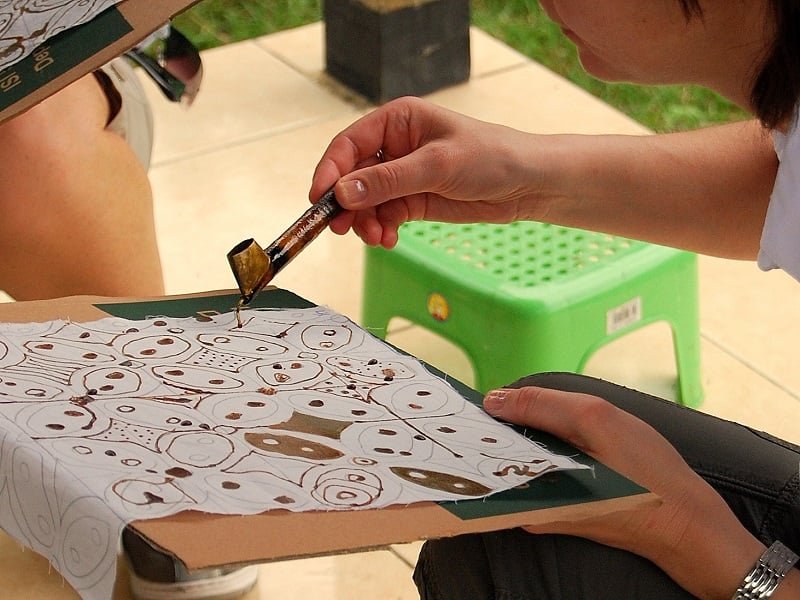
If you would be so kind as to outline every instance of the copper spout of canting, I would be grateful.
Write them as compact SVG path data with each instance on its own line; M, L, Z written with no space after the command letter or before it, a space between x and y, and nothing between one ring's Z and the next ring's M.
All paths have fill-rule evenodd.
M252 299L269 281L274 275L271 268L272 262L267 254L253 238L243 241L238 244L228 253L227 257L241 294L241 304L246 306Z
M241 294L237 307L237 311L250 302L275 276L287 264L295 257L328 226L330 222L342 210L331 188L319 201L314 204L274 242L264 249L252 238L239 243L228 253L227 257Z

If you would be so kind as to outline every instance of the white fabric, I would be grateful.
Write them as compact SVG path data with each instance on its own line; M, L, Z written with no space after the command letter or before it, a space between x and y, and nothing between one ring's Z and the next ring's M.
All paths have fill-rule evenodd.
M217 514L257 514L268 510L317 511L369 509L425 501L453 501L482 497L520 485L548 471L586 467L567 456L559 455L488 416L414 358L402 354L332 310L320 308L247 311L240 329L232 312L203 319L158 317L138 321L110 318L83 324L61 321L0 325L0 529L49 559L85 600L105 600L112 596L119 535L127 522L192 510Z
M0 69L7 68L29 55L37 48L53 36L65 30L89 21L104 10L118 3L121 0L75 0L43 2L39 0L20 0L12 2L0 2L0 20L2 32L0 36Z
M787 134L775 131L773 135L775 149L780 162L762 234L758 265L763 271L780 268L796 279L800 281L800 133L796 120Z

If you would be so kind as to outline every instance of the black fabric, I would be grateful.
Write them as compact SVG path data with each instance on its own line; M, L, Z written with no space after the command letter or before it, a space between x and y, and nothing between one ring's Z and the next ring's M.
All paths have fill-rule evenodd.
M157 549L127 526L122 531L122 543L130 566L138 576L153 582L166 583L172 583L176 581L175 559L169 555Z
M94 77L100 86L107 100L109 108L109 113L105 123L107 127L119 113L122 107L122 98L120 93L107 74L100 70L93 72Z
M519 529L484 534L468 535L428 542L423 546L414 575L422 600L570 600L581 599L604 600L638 599L657 600L685 600L693 598L652 563L636 555L576 537L553 535L533 535Z

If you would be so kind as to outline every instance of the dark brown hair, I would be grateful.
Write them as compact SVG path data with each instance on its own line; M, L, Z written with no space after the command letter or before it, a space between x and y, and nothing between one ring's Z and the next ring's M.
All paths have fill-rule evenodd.
M774 30L774 40L765 50L764 61L754 76L751 87L750 98L756 115L766 127L772 128L793 117L795 107L800 99L800 3L795 0L769 0L769 10L772 21L763 25ZM679 0L687 18L702 17L702 8L700 0Z

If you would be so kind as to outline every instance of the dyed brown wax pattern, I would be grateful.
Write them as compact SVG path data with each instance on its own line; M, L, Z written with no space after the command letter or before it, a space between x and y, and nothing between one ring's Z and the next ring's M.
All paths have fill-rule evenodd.
M431 489L467 496L482 496L490 493L492 489L478 482L462 477L451 474L416 468L396 467L391 467L390 470L399 477L409 482Z
M166 470L166 473L171 476L179 478L183 478L188 477L192 475L191 471L181 467L173 467Z
M493 473L496 476L504 477L512 473L517 476L529 476L534 477L556 468L556 466L544 460L539 460L532 463L539 465L544 464L540 469L532 469L530 465L509 465L500 470Z
M295 411L289 420L278 424L270 425L269 429L275 429L319 435L332 439L340 439L342 432L353 423L346 421L342 421L315 416L297 412Z
M298 457L316 460L330 460L342 457L343 453L336 449L318 442L293 436L267 433L261 433L247 432L244 437L246 442L259 449L268 452L281 454L287 456Z

